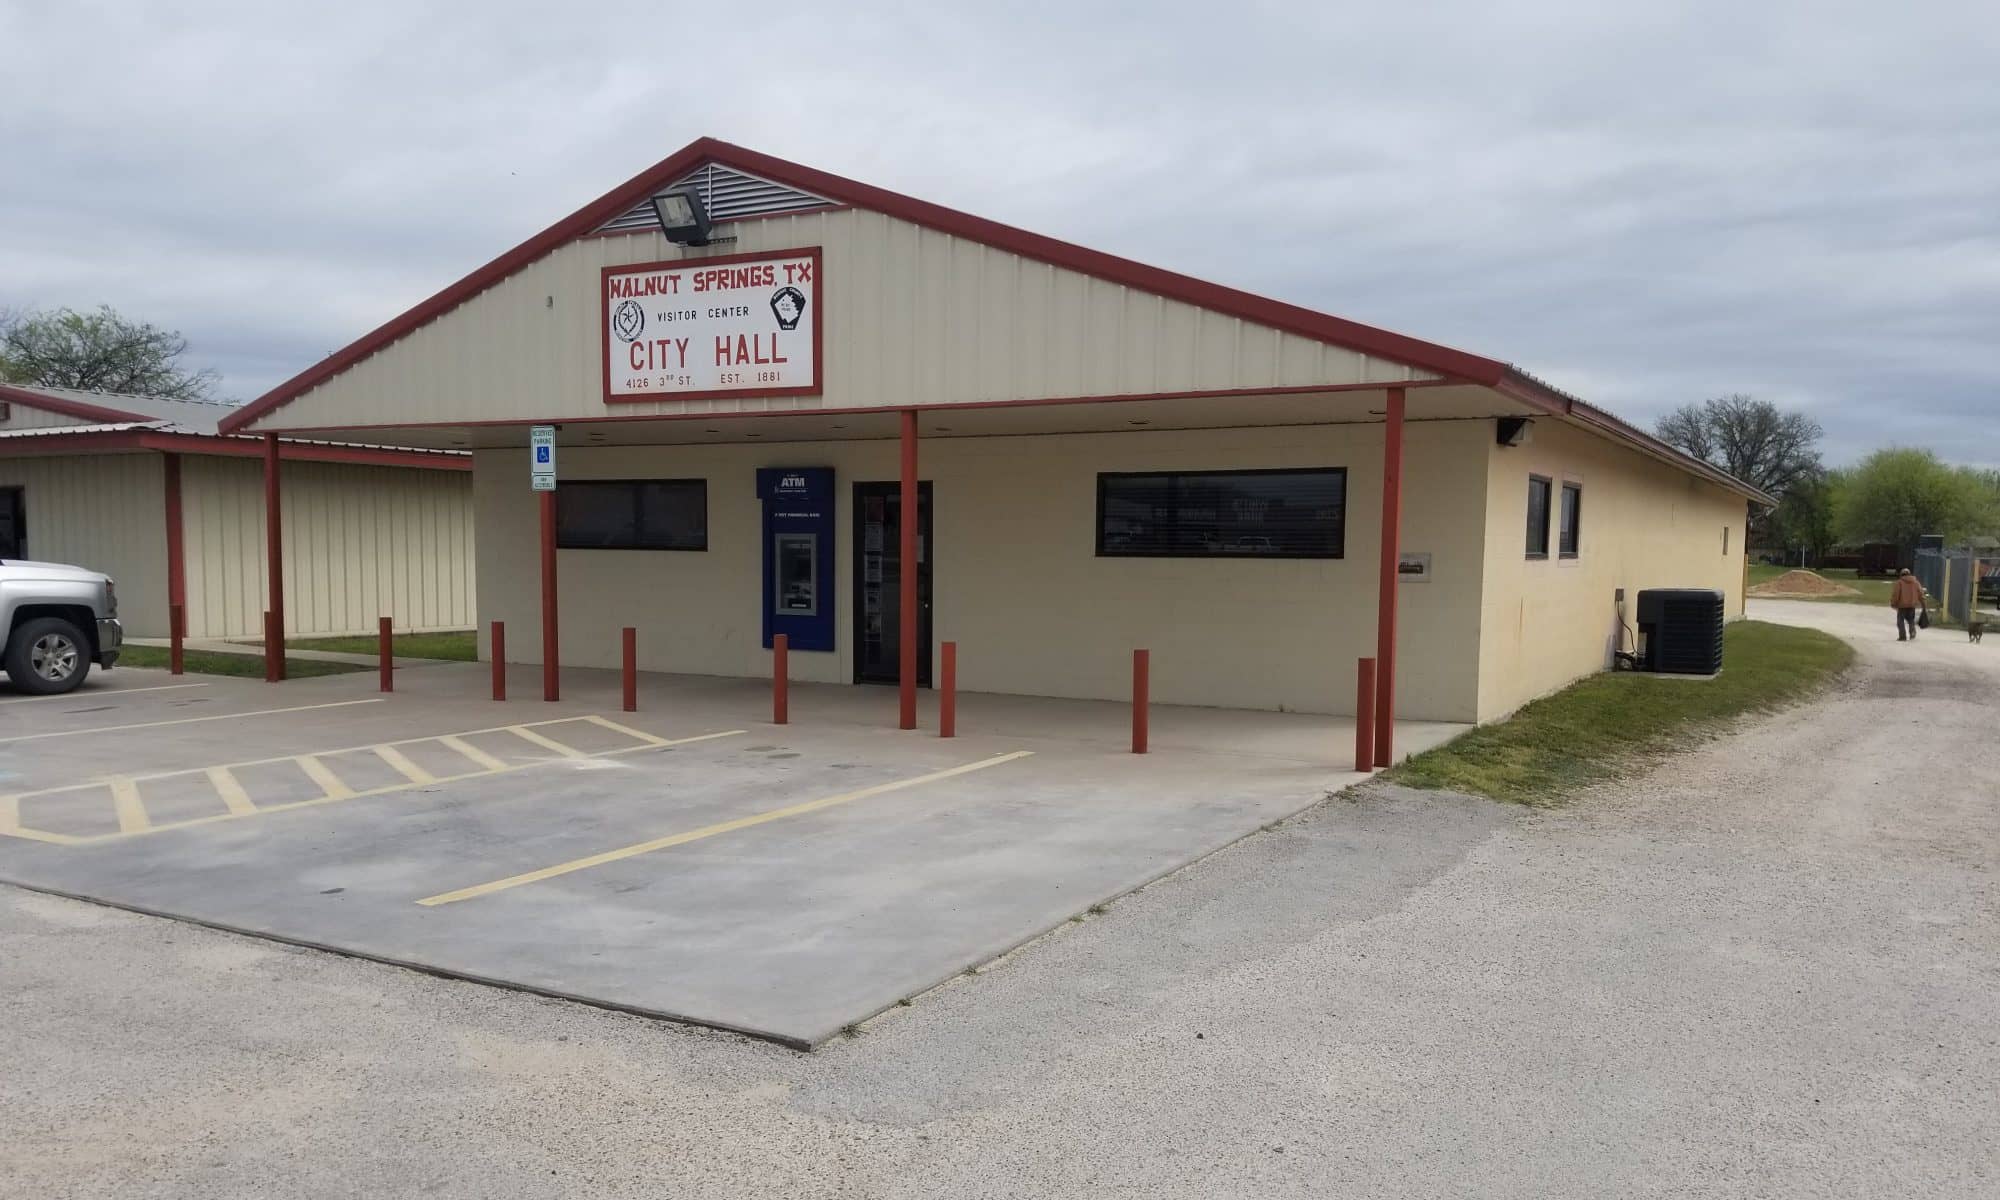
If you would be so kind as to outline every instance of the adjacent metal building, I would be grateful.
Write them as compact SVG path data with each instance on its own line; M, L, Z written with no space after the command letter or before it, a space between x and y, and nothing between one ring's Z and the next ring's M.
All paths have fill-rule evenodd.
M1132 648L1149 648L1157 701L1343 714L1356 709L1358 659L1380 660L1374 710L1441 720L1486 720L1609 662L1625 635L1615 594L1649 586L1716 587L1741 611L1746 506L1759 492L1505 363L1138 264L713 140L699 140L225 419L225 431L473 452L481 621L507 620L514 659L615 666L619 627L637 626L645 668L752 677L769 673L774 635L787 634L795 678L901 684L904 725L949 640L966 690L1093 698L1127 696ZM556 425L556 491L531 492L527 446L531 426Z
M259 638L268 596L265 441L217 434L230 405L0 384L0 557L65 561L104 571L118 582L122 618L131 637L168 637L170 605L184 604L188 638ZM286 632L295 636L371 633L385 614L408 630L465 629L476 620L471 462L465 454L287 440L275 444L284 464L280 527L290 552L285 558Z

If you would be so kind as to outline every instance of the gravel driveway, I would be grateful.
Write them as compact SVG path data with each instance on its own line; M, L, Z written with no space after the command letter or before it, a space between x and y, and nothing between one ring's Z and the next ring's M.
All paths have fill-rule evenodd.
M44 1196L1480 1196L1976 1196L2000 1192L2000 921L1993 876L2000 836L2000 651L1943 631L1899 647L1883 613L1853 606L1770 601L1756 615L1835 628L1860 641L1861 664L1840 693L1691 752L1645 778L1551 813L1385 789L1333 803L1213 857L810 1055L23 893L1 892L0 1194Z

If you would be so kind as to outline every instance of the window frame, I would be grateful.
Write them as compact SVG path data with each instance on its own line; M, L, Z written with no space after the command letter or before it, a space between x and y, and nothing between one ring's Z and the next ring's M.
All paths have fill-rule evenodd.
M557 490L556 547L561 550L628 552L667 552L704 553L709 549L709 528L708 481L705 477L675 477L671 478L640 478L559 480ZM574 490L596 486L624 486L632 489L634 532L638 528L640 488L647 485L693 485L698 487L701 501L701 533L699 546L613 545L579 544L564 540L561 519L561 495L565 489Z
M1345 558L1349 469L1344 466L1321 467L1234 468L1230 469L1162 469L1131 471L1101 471L1097 473L1094 525L1095 557L1114 559L1185 559L1239 561L1272 560L1313 561L1339 561ZM1341 480L1340 514L1336 531L1336 549L1330 553L1283 552L1259 553L1175 550L1153 551L1106 550L1106 506L1108 480L1129 479L1232 476L1258 476L1262 475L1338 475Z
M25 515L25 485L0 486L0 506L5 506L11 510L8 514L9 524L14 543L10 553L7 547L0 547L0 560L30 561Z
M1535 487L1539 484L1544 490L1544 494L1539 532L1539 551L1534 540L1528 541L1525 556L1529 561L1544 561L1549 558L1551 509L1555 500L1554 481L1552 477L1531 473L1528 477L1529 486L1526 516L1526 531L1531 540L1537 531L1533 525Z
M1581 481L1564 479L1558 492L1557 511L1555 523L1557 528L1556 545L1558 557L1563 560L1577 560L1580 556L1581 534L1581 500L1583 488ZM1568 523L1568 514L1565 503L1570 495L1575 497L1574 524Z

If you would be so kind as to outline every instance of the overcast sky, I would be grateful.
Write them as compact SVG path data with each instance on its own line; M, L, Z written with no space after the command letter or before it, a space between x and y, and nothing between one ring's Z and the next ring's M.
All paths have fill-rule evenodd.
M1741 390L1812 411L1836 463L1889 443L1929 445L1954 460L2000 466L2000 8L1993 0L1619 4L1596 0L1423 0L1384 4L1053 3L860 5L287 3L0 0L0 307L100 305L183 331L232 399L249 399L690 141L707 134L1090 246L1511 361L1643 425L1678 403Z

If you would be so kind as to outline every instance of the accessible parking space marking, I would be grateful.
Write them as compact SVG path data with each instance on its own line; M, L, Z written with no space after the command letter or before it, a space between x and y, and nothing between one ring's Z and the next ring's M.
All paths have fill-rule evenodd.
M142 775L120 776L0 796L0 835L66 846L86 844L407 791L433 785L509 773L568 759L595 759L705 742L745 734L741 728L677 738L660 737L591 715L480 729L330 750ZM177 820L155 821L145 806L144 784L166 781L206 781L222 811ZM22 801L47 803L57 797L74 797L79 803L70 810L99 827L115 822L116 832L68 832L24 825ZM347 754L365 754L395 769L402 781L365 789L351 786L324 759ZM292 768L290 797L298 796L298 788L310 783L316 794L259 805L244 782L260 775L249 768ZM551 754L508 762L464 740L487 734L516 734ZM543 731L585 725L610 731L627 740L608 749L579 749ZM437 745L475 768L441 775L417 763L401 749Z
M855 801L967 774L1033 755L1024 749L915 777L884 783L698 828L509 877L416 900L421 906L437 906L463 901L668 848Z

